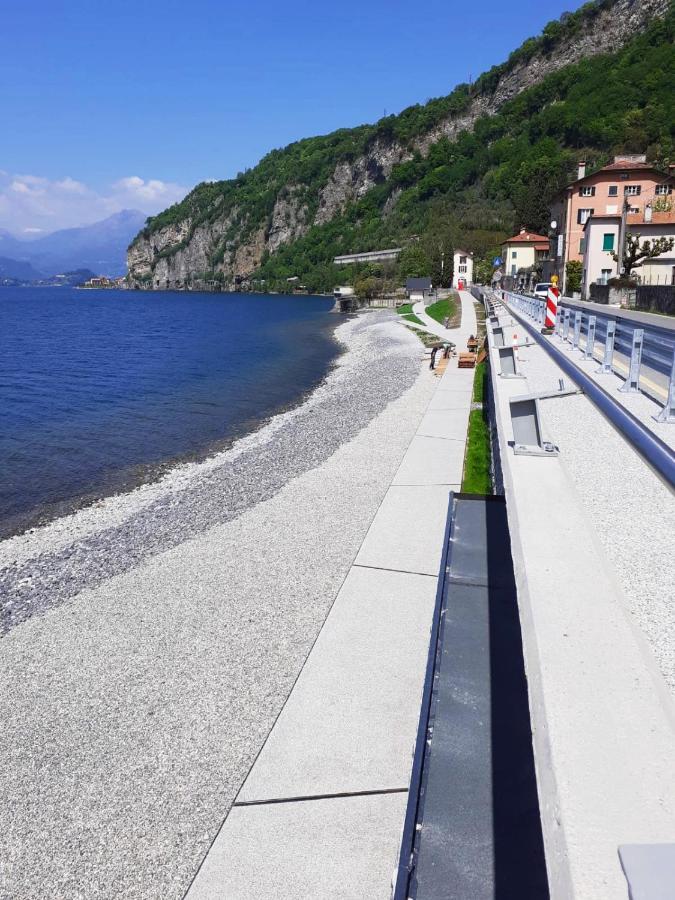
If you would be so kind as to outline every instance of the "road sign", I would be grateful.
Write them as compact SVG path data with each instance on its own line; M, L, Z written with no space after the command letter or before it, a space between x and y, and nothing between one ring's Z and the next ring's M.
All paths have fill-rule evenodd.
M499 257L494 258L493 263L494 267L500 266L502 263L502 258L498 256Z

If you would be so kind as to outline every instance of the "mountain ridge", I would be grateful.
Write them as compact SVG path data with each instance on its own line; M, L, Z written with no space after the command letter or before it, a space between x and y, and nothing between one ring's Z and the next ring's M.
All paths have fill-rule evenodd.
M88 225L56 230L44 236L22 239L5 230L0 230L0 253L4 258L13 260L17 264L28 263L42 275L50 275L68 270L87 269L112 276L126 273L126 252L129 242L146 220L146 216L138 210L125 209Z
M228 285L256 275L274 281L283 277L282 267L270 264L286 250L322 228L330 231L331 225L356 207L372 201L379 204L380 218L390 216L406 187L403 173L450 142L461 142L481 122L493 116L533 88L572 66L622 47L656 20L669 16L669 0L602 0L548 25L539 38L527 41L503 63L481 76L472 88L461 84L449 95L382 120L375 125L340 130L324 137L306 139L266 155L256 167L230 181L199 185L181 202L150 219L129 247L128 260L130 278L135 287L178 288L213 279ZM342 252L369 248L369 233L352 231L352 246L342 245ZM323 278L314 278L313 288L327 287L336 274L325 269ZM311 267L328 266L328 252L322 259L310 260ZM371 237L383 230L370 228Z

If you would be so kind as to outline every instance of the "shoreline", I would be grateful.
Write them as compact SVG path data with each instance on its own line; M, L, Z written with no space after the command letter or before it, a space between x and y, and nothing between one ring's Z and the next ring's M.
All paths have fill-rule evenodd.
M203 463L199 478L182 475L184 489L164 492L165 513L181 518L180 541L144 557L100 579L100 553L117 560L113 539L130 537L125 525L105 531L88 510L89 534L80 529L76 538L50 526L51 550L42 534L23 545L24 563L16 578L31 576L32 599L38 607L44 592L71 583L78 597L35 610L2 638L0 713L8 724L0 736L0 753L12 762L0 774L0 788L10 800L0 817L8 862L0 883L9 896L102 896L114 884L116 897L139 900L158 896L181 899L289 694L439 383L426 367L420 342L389 315L368 314L344 324L349 349L328 381L306 404L265 426L265 444L251 436L235 447L237 466ZM129 498L122 504L108 504L107 520L125 510L135 541L153 536L138 524L153 524L146 506L129 520ZM223 521L190 518L215 490L215 506L229 504ZM236 494L218 494L227 478L250 496L239 508ZM61 566L61 581L50 587L41 576L56 565ZM89 582L80 583L82 553L87 559ZM185 490L191 481L200 483L203 491ZM268 480L275 469L284 473L280 481Z
M399 326L390 312L368 312L337 324L333 337L345 347L322 382L292 408L279 412L252 431L204 459L176 464L154 481L145 482L129 491L110 495L40 526L0 541L0 596L7 598L0 606L0 636L32 616L62 603L85 588L93 586L222 522L235 519L249 508L274 495L289 480L320 462L360 429L415 381L410 361L421 354L418 340ZM404 384L386 382L378 394L375 383L391 362L386 355L392 347L408 360ZM325 441L308 435L315 411L326 417ZM355 376L360 382L362 396L354 398L348 381ZM271 472L278 452L285 458L281 472ZM294 452L296 442L307 444L308 459ZM378 368L372 386L367 373L373 357ZM334 432L335 421L345 423L346 430L343 436ZM250 469L263 465L263 471L250 479ZM222 495L223 507L213 501L214 493Z

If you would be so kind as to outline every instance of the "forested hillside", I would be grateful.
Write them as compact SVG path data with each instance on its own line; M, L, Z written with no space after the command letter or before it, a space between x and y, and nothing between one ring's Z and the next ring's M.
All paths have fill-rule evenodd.
M658 0L602 0L547 26L541 37L527 42L502 65L483 75L473 86L461 85L450 95L369 125L302 141L267 155L256 167L232 180L200 185L181 203L152 218L129 249L130 276L139 287L182 287L210 279L229 285L244 280L277 289L295 275L311 290L328 290L350 274L331 265L335 254L404 245L399 274L439 274L441 254L458 245L487 260L502 238L522 224L546 232L551 197L572 178L578 158L584 156L592 169L603 164L617 151L643 152L665 165L674 156L675 124L672 79L675 63L673 8Z

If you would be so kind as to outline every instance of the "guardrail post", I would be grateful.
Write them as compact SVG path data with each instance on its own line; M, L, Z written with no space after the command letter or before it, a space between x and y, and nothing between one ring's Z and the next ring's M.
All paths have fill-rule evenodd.
M596 319L596 315L589 315L587 334L584 358L587 359L592 359L595 339Z
M653 418L658 422L675 423L675 351L674 351L670 374L667 399L662 411Z
M579 347L579 342L581 330L582 314L581 310L576 310L574 317L574 325L572 345L571 350L573 350Z
M608 320L605 344L604 349L603 361L600 368L596 370L597 374L606 374L611 373L615 339L616 323L614 320Z
M567 341L568 339L570 323L570 309L564 309L563 330L563 341Z
M554 332L556 333L561 340L562 338L562 321L563 313L562 309L559 305L556 311L556 320Z
M633 334L633 339L629 370L629 375L625 382L618 390L622 392L633 393L639 392L639 381L642 351L644 336L644 329L634 329Z

